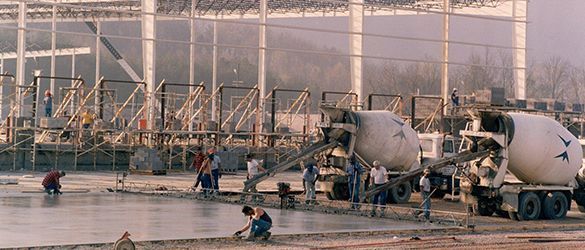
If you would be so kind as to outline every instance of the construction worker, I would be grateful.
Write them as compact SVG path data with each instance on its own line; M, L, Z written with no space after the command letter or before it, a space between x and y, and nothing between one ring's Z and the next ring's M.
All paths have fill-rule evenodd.
M253 208L248 206L243 206L242 212L245 216L249 217L248 222L243 228L235 232L233 236L238 236L249 229L250 229L250 233L248 236L247 240L253 240L257 237L263 237L264 240L267 240L272 233L268 231L272 226L272 220L270 216L261 208L257 207Z
M194 190L198 187L201 181L201 177L203 173L202 174L201 168L206 156L205 155L202 151L202 147L195 147L195 152L193 156L193 161L191 165L191 169L192 168L195 170L196 176L195 182L192 188Z
M211 168L212 184L214 191L214 192L219 193L219 182L221 166L221 161L220 157L216 154L216 152L214 148L210 148L208 151L208 158L210 159L211 163Z
M355 209L360 208L358 204L360 200L360 194L361 174L363 174L364 170L363 168L356 159L355 155L352 155L349 159L348 164L346 170L347 175L348 173L348 181L349 195L350 199L349 200L352 204L351 208Z
M387 182L388 176L387 172L385 167L381 166L379 161L375 160L373 163L374 168L370 169L370 183L373 189L383 185ZM381 207L381 215L384 215L384 211L386 203L386 189L374 195L372 206L371 216L376 216L376 207L379 206Z
M45 106L45 116L47 117L51 117L52 115L52 111L53 99L50 90L46 90L45 93L45 97L43 100L43 102Z
M247 166L247 179L251 179L257 175L261 172L265 172L266 170L261 166L257 160L253 159L252 155L251 154L247 154L245 158L246 158ZM257 192L256 185L255 185L250 188L250 192L256 193Z
M88 109L86 109L84 113L81 115L82 121L82 125L83 129L89 129L92 124L93 124L94 120L94 114Z
M315 192L316 192L315 188L315 184L317 180L317 176L319 173L319 169L312 163L307 163L303 172L303 181L305 186L306 192L306 201L305 201L307 204L312 203L314 203L316 198Z
M201 166L200 172L201 174L200 180L202 185L204 195L205 194L206 195L209 193L213 190L213 183L211 175L212 174L211 167L212 163L213 155L208 155L203 162Z
M431 198L430 196L431 194L431 184L429 179L430 171L428 168L423 171L423 175L419 182L420 187L421 191L422 201L422 206L424 213L424 217L426 221L430 221Z
M60 192L61 187L59 179L67 174L63 171L52 170L44 178L42 182L42 185L47 193L51 195L52 194L62 194L61 190Z
M459 97L457 88L453 88L451 95L451 100L454 107L459 106Z

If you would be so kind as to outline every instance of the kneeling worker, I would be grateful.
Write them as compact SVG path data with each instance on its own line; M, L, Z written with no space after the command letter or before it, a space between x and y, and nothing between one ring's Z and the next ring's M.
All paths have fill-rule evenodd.
M45 188L45 192L49 194L62 194L61 190L60 192L61 186L59 180L62 177L66 175L64 171L60 171L54 170L48 173L44 178L42 182L43 187Z
M247 230L250 229L250 232L247 240L253 240L257 237L263 237L264 240L267 240L271 234L268 230L272 227L272 220L270 216L261 208L257 207L253 208L248 206L243 206L242 212L244 215L249 217L248 223L244 227L238 231L234 233L235 237L240 235Z

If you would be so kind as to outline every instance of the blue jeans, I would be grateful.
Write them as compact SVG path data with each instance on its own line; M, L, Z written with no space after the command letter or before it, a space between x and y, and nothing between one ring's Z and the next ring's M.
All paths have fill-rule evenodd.
M254 233L255 236L257 236L261 235L266 232L271 228L271 223L268 222L261 219L257 220L256 219L252 219L251 228L251 233Z
M351 201L354 203L359 203L360 199L359 195L360 193L360 179L359 175L356 177L351 176L350 175L348 184L350 201Z
M219 190L219 169L215 169L211 171L213 179L213 189L215 190Z
M83 129L88 129L90 126L90 124L82 124Z
M207 194L211 188L211 176L208 174L202 174L200 178L202 187L205 194Z
M380 205L386 205L386 190L384 190L375 195L373 200L373 204L375 205L379 204ZM378 187L384 184L374 184L374 188Z
M59 194L61 193L59 189L59 186L57 184L53 183L49 184L49 185L45 187L45 192L49 193L50 194Z
M45 116L47 117L51 117L52 115L52 108L46 108L45 111Z
M423 201L422 207L424 212L424 216L426 220L430 219L430 213L431 205L430 192L423 192L425 191L421 192L421 193Z

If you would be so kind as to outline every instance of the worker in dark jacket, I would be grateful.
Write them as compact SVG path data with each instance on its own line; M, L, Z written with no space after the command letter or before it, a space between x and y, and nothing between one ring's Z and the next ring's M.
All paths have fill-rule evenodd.
M253 240L257 237L263 237L264 240L267 240L272 233L268 231L272 226L272 220L270 216L261 208L257 207L253 208L249 206L244 206L242 210L243 214L248 217L248 223L241 229L234 233L235 236L238 236L249 229L250 229L250 233L247 240Z
M61 190L60 192L61 187L59 179L65 176L66 175L64 171L60 171L54 170L48 173L44 178L42 182L42 184L48 194L62 194Z
M364 172L363 168L357 160L355 156L351 156L349 159L349 163L347 167L346 171L348 175L348 184L350 200L352 204L352 208L356 209L360 206L358 204L360 200L360 192L361 176Z

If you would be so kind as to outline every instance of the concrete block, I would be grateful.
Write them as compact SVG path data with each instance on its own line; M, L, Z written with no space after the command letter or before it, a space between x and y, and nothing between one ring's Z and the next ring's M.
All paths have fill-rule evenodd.
M61 129L66 127L68 120L68 118L64 117L44 117L40 118L40 126L41 128L52 129Z

